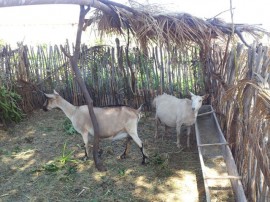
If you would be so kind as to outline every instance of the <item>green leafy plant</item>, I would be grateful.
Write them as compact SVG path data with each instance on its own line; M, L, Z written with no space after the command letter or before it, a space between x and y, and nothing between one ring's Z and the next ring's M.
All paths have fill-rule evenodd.
M126 174L126 170L123 168L122 168L118 170L118 174L121 176L124 176Z
M5 122L17 122L21 121L24 115L18 104L18 103L21 99L21 96L15 92L12 91L7 89L7 88L3 86L1 87L0 88L0 119Z
M78 134L78 133L73 126L71 122L68 118L66 118L63 124L63 127L65 134L70 135Z
M73 174L75 174L77 172L77 168L74 166L71 165L66 168L67 172L66 174L68 175Z
M43 170L50 172L55 172L59 170L66 170L66 174L68 175L76 173L77 169L76 170L76 165L77 161L76 160L72 158L72 154L75 152L67 150L66 146L66 142L65 141L63 148L62 155L49 163L46 163L43 167L42 165ZM41 170L39 169L37 169L33 171L36 172Z
M62 166L63 166L70 162L76 163L76 160L72 158L72 154L76 151L72 150L74 151L68 151L66 148L66 143L65 141L63 148L62 156L59 158L58 159L58 160Z

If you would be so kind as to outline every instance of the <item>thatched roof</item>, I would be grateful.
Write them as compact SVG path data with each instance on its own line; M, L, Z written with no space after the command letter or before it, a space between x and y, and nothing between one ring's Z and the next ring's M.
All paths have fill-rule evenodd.
M227 23L218 18L214 18L206 20L196 17L186 13L163 13L155 7L148 6L147 9L137 4L136 6L127 6L107 0L99 0L111 9L111 12L104 12L100 10L96 10L94 14L88 19L85 28L94 23L98 25L98 30L102 33L113 33L120 34L127 33L127 30L133 33L135 37L139 40L142 46L146 46L151 41L167 45L171 44L179 46L187 45L194 42L201 46L207 45L213 39L225 39L232 35L232 33L238 37L246 46L248 46L242 33L247 33L254 37L258 37L264 34L270 34L258 26L242 24L233 24Z

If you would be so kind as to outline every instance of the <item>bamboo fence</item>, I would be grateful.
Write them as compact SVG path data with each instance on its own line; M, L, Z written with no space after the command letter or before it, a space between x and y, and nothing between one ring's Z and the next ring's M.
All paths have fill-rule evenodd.
M81 48L80 60L78 65L81 70L82 75L95 106L120 105L128 105L133 107L137 107L145 102L145 109L151 110L151 102L156 95L165 92L172 94L178 97L182 97L187 95L187 90L200 94L204 93L203 79L199 58L198 47L192 47L189 49L178 50L175 48L171 50L166 50L163 48L153 47L150 51L151 57L145 57L137 47L128 49L120 44L117 38L115 47L103 45L91 47L84 45ZM51 93L55 88L66 99L75 105L81 105L85 103L83 96L77 83L73 76L73 73L68 60L61 51L59 46L46 46L30 47L19 45L17 50L11 50L9 46L4 47L0 55L0 84L6 85L10 88L14 87L23 99L22 107L25 112L30 112L36 108L41 107L44 99L42 92ZM67 41L64 47L67 52L72 54L73 48Z

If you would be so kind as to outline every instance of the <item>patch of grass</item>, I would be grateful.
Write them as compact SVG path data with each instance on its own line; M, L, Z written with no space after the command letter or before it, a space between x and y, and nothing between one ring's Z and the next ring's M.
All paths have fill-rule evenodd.
M55 172L59 170L60 168L54 163L56 162L51 162L49 163L44 165L43 167L45 171L51 172Z
M44 166L40 167L42 166L35 165L37 166L31 167L31 170L30 168L29 173L32 173L30 174L41 172L45 170Z
M168 177L172 175L173 173L169 166L169 158L168 154L161 154L155 153L151 159L150 164L152 164L154 167L155 172L157 177Z
M9 151L5 149L1 149L0 147L0 155L6 155L4 156L12 155L12 152Z
M70 175L76 173L77 171L76 164L77 162L74 158L73 160L72 154L75 152L67 150L66 142L65 141L63 148L62 153L60 157L56 157L56 159L47 163L40 168L35 168L30 171L33 172L39 172L43 171L52 172L56 172L61 170L64 171L65 175Z
M6 156L9 157L21 156L26 155L30 153L36 152L34 151L37 150L28 146L23 148L18 145L15 146L9 149L0 148L0 155Z
M67 173L68 175L75 174L77 171L77 167L74 165L69 165L68 167L67 165L66 171L67 169Z
M21 150L21 149L18 145L13 148L12 149L12 153L15 154L20 152Z
M164 158L159 154L155 153L153 157L151 159L152 164L157 165L163 165L165 163L166 159Z
M54 128L52 127L40 127L40 130L43 132L48 132L46 133L54 131Z

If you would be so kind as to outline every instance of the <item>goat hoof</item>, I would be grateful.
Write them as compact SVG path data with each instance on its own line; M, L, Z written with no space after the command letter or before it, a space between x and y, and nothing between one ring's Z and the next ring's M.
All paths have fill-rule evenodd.
M103 150L101 148L98 152L98 155L100 158L103 153Z
M87 161L88 159L88 157L86 156L85 157L84 156L82 160L84 161Z
M148 162L143 161L141 164L145 166L150 163Z

